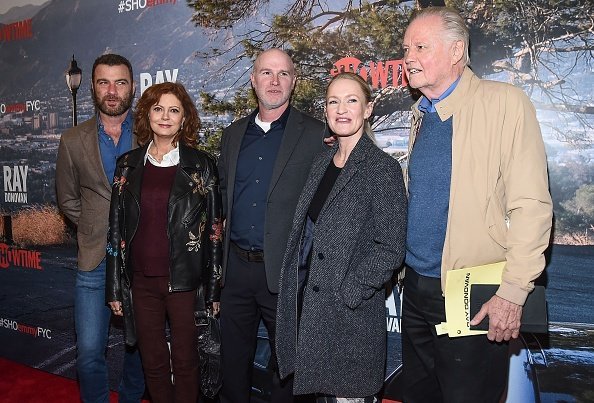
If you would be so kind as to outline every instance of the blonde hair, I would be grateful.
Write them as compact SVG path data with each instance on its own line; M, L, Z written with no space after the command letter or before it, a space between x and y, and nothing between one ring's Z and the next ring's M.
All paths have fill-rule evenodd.
M328 90L331 84L336 81L340 79L346 79L354 81L358 84L362 91L364 95L366 103L373 102L371 90L368 83L359 75L351 72L342 72L332 77L326 88L326 103L328 99L327 98ZM364 131L375 143L375 136L372 129L368 119L365 119L364 126Z

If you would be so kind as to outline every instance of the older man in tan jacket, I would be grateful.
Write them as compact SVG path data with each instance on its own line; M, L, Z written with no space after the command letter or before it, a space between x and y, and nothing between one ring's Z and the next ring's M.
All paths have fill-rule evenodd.
M545 150L534 108L525 94L519 89L507 84L479 79L468 67L468 29L458 12L444 7L430 7L415 14L404 36L404 60L410 85L423 95L413 107L408 169L409 210L402 324L404 402L499 402L506 385L508 362L507 340L518 337L523 303L545 265L543 253L549 243L552 215L552 202L549 194ZM445 321L443 290L447 274L450 270L504 261L505 265L501 285L496 293L470 323L474 324L489 316L489 330L487 335L452 338L437 335L434 326Z

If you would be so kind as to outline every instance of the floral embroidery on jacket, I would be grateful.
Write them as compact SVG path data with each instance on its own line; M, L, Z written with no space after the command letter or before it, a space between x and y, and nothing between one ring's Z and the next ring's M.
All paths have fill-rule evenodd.
M121 194L123 187L126 183L127 182L126 177L122 175L122 176L119 177L115 176L114 179L113 183L113 187L116 187L117 185L118 190L118 194Z
M122 261L125 262L126 260L125 255L126 257L126 244L125 240L121 240L120 245L120 250Z
M189 236L189 240L186 244L188 251L198 252L201 246L201 238L203 233L206 226L206 221L207 219L206 212L203 212L201 216L200 221L198 225L198 235L196 235L191 231L189 231L188 236Z
M213 276L216 282L218 283L220 280L222 276L222 269L221 265L214 265L213 270Z
M107 254L111 256L117 257L117 250L113 247L111 243L107 243Z
M193 189L193 193L199 192L202 196L205 196L208 192L210 190L211 186L205 186L205 182L204 179L201 174L195 172L190 175L190 176L196 185L197 186Z
M210 235L210 241L216 244L222 241L222 236L223 230L222 223L219 218L215 218L213 223L211 227L212 232Z
M187 250L191 252L191 251L198 252L200 248L200 237L198 237L191 232L190 230L188 235L190 240L185 244L188 248Z
M108 255L116 257L118 256L118 252L117 248L112 245L112 243L107 243L107 248L106 246L107 253ZM120 245L120 252L122 259L125 259L125 252L126 244L124 240L121 240Z

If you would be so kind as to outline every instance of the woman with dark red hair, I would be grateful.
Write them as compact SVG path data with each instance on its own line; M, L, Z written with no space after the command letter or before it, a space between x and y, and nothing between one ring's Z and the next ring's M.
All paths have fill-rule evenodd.
M123 155L118 160L112 193L107 258L106 299L114 314L124 317L126 343L132 345L137 342L141 355L148 389L153 403L185 402L196 403L198 396L198 367L197 334L194 317L198 289L203 288L207 306L216 313L218 309L221 253L221 205L216 165L212 157L195 148L200 122L195 106L184 87L176 83L163 83L151 86L143 93L136 106L134 131L140 147ZM169 322L171 350L167 346L166 323Z

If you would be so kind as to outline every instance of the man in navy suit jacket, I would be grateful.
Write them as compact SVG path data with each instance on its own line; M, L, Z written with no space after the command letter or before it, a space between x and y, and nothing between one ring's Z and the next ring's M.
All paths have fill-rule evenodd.
M218 163L224 215L226 219L222 279L221 307L223 386L221 392L221 402L248 403L250 398L252 363L256 347L258 326L261 318L266 325L271 343L272 365L276 371L274 347L277 297L282 262L298 199L307 178L313 158L323 148L324 126L322 122L302 113L290 105L290 98L296 82L295 66L289 56L281 49L270 49L261 53L255 61L250 78L258 103L258 108L249 115L233 123L224 130L221 145L221 155ZM292 385L290 381L281 383L276 375L274 382L271 402L292 402Z

